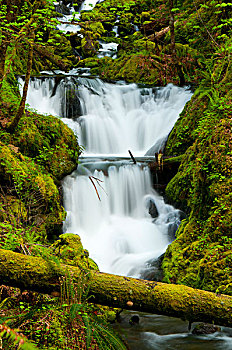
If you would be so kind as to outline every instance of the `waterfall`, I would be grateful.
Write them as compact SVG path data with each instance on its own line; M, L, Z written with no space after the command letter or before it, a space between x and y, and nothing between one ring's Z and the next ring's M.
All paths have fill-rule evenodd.
M140 165L116 164L112 165L102 171L96 170L92 174L83 163L78 171L80 175L79 176L75 173L65 179L63 184L64 192L64 204L67 211L67 217L64 227L65 231L77 233L81 236L83 244L92 254L91 255L98 264L102 271L123 275L131 275L139 277L140 271L145 262L151 259L158 258L164 251L169 243L168 228L171 223L168 219L169 212L175 210L170 206L166 206L152 188L148 166L144 168ZM163 215L162 223L154 224L152 218L149 213L149 206L151 200L156 203L160 219ZM94 176L93 180L97 188L100 199L99 200L95 191L89 178L90 175ZM96 178L100 180L101 188L98 184Z
M63 120L78 134L79 143L85 147L85 155L127 155L129 149L137 156L142 156L150 149L152 149L152 155L161 148L184 106L191 96L191 92L186 88L180 88L170 84L163 88L151 89L153 88L143 88L139 89L136 84L127 84L123 83L113 84L105 83L98 79L93 79L81 77L65 77L56 85L54 78L49 78L31 80L28 96L28 100L29 104L40 111L57 115L66 119Z
M80 8L80 11L88 11L93 9L98 2L98 0L85 0L82 4Z
M115 84L105 83L100 80L81 76L65 76L58 79L53 77L31 80L28 95L28 104L40 111L54 114L62 118L74 131L78 137L79 143L85 147L84 155L77 170L63 181L64 199L64 205L67 212L67 218L64 224L64 231L80 234L84 247L88 249L92 258L96 261L101 271L130 276L139 277L151 266L150 262L157 258L166 250L167 246L173 238L170 232L179 225L179 212L171 206L164 203L163 199L152 188L151 178L149 168L144 161L133 164L125 157L130 149L135 156L141 156L152 151L152 155L161 148L185 104L191 98L191 92L186 88L179 88L170 84L163 88L140 88L135 84L126 84L122 82Z

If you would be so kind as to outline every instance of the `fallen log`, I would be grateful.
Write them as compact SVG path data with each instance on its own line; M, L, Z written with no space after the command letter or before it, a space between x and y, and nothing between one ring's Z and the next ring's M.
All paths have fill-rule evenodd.
M169 32L170 28L170 26L163 28L161 31L157 32L154 33L156 34L152 34L148 36L148 39L152 41L156 41L160 40ZM175 20L174 25L178 22L176 21Z
M94 271L90 271L89 288L90 301L99 304L126 309L146 312L176 317L187 320L190 322L199 321L218 324L224 326L232 327L232 297L195 289L182 285L167 284L159 282L141 280L132 278L102 273ZM58 265L52 261L46 261L39 257L28 256L6 250L0 249L0 284L4 284L25 289L32 290L48 294L60 293L59 278L69 272L72 276L74 283L80 276L81 272L80 268L67 265Z
M63 71L68 71L69 69L68 65L63 62L60 58L60 57L51 52L43 46L38 44L35 44L34 46L34 50L41 56L45 58L56 66L60 68Z

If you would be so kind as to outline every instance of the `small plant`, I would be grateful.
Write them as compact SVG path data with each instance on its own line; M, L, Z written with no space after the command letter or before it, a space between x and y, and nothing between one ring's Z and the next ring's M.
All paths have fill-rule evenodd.
M2 324L0 324L0 349L3 349L3 343L5 344L4 346L8 347L9 344L10 348L12 346L17 346L17 349L26 350L38 350L38 348L32 343L28 341L24 335L12 329L6 325Z
M122 341L109 326L102 316L99 313L99 309L93 305L87 303L89 297L88 296L91 281L90 279L89 272L82 271L82 274L77 283L74 283L71 276L69 274L61 278L61 291L60 302L62 307L66 309L73 335L72 339L74 339L78 345L78 349L87 349L106 350L110 349L115 350L126 350L126 347Z

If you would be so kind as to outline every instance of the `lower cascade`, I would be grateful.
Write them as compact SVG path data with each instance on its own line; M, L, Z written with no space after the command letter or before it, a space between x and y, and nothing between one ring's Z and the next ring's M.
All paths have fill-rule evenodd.
M169 205L165 204L163 199L152 188L151 176L144 155L149 155L149 150L153 155L163 148L166 139L185 104L191 98L191 92L186 88L179 88L170 84L163 88L140 88L135 84L126 84L122 82L117 84L104 83L100 79L72 76L66 76L60 79L49 77L31 80L28 96L28 101L31 106L42 112L57 114L72 128L77 135L80 144L84 146L84 156L77 170L63 181L64 205L67 212L67 216L64 226L64 231L79 234L82 240L84 247L88 249L92 258L96 261L101 271L127 276L140 277L147 274L152 262L165 252L167 246L173 238L173 234L179 223L179 212ZM132 150L133 154L140 157L140 162L134 164L124 157L128 154L128 149Z
M108 170L96 170L92 173L87 167L85 163L81 165L77 172L66 178L63 185L64 191L64 204L68 214L65 224L65 231L77 233L81 236L84 246L90 251L93 258L98 264L101 271L129 276L140 277L141 268L146 268L146 262L159 257L165 250L170 241L169 228L178 221L178 212L173 207L165 205L161 197L152 190L149 168L138 165L118 164L108 166ZM154 224L148 208L152 202L156 205L158 215ZM99 195L99 199L90 180L91 175ZM107 164L101 162L100 165L106 168ZM84 171L87 175L82 175Z

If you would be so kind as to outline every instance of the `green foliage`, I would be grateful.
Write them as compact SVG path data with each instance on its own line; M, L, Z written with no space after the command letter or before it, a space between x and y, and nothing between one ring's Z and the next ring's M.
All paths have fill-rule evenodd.
M182 158L182 163L177 174L168 185L166 191L168 197L174 202L184 207L188 206L189 218L180 227L177 233L177 239L169 247L165 255L163 266L165 273L165 280L189 285L194 287L227 294L231 294L232 273L230 260L232 239L231 235L232 221L231 190L232 186L231 175L231 117L232 113L231 104L231 69L229 56L221 60L212 58L208 63L208 68L205 72L202 82L174 129L169 139L167 151L179 150L185 153ZM192 141L187 149L184 134L187 129ZM174 144L175 140L179 140L181 147Z
M6 350L9 346L17 346L18 349L25 350L36 350L38 349L34 344L30 342L22 335L14 330L3 324L0 324L0 338L1 340L4 344Z
M80 349L86 347L88 349L94 349L96 348L100 350L110 349L115 350L125 350L126 348L122 341L108 325L100 314L96 315L100 311L92 305L87 304L87 297L91 281L89 274L83 271L81 277L78 281L78 283L73 283L71 275L65 275L61 281L61 292L60 301L62 306L66 311L69 318L70 326L73 330L77 325L77 321L78 319L79 325L84 331L84 340L82 337L84 344L80 345L80 339L77 341Z

